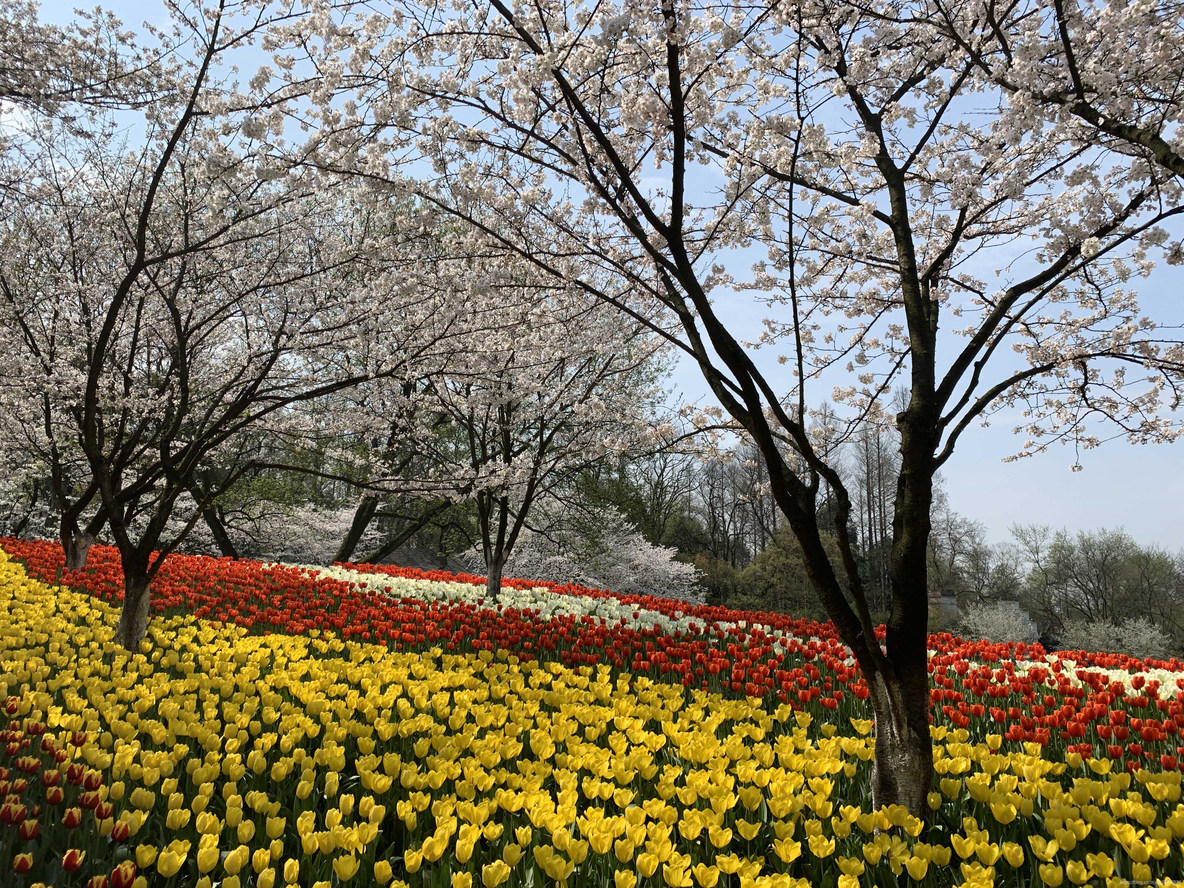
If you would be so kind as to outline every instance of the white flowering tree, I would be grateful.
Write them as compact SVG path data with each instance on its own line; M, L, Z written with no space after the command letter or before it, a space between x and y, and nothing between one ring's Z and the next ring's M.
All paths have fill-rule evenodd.
M636 319L660 305L680 322L679 345L700 369L724 411L753 439L767 465L772 493L800 543L809 579L868 680L876 723L875 799L923 815L932 774L926 658L928 541L934 476L967 431L992 412L1016 404L1030 451L1060 439L1091 447L1101 437L1093 420L1112 421L1134 443L1177 436L1163 410L1176 407L1184 354L1180 341L1145 317L1131 282L1152 269L1169 234L1161 225L1180 212L1180 181L1151 146L1137 151L1055 114L1035 114L995 75L1028 59L999 49L984 70L982 45L999 39L991 4L814 1L790 4L617 3L405 0L315 7L280 60L295 72L313 58L330 87L349 92L349 100L325 105L316 139L322 161L376 178L421 177L423 197L498 240L541 270L579 285ZM891 612L884 642L877 641L847 530L851 501L841 476L808 432L806 404L819 402L835 384L841 434L888 413L889 392L903 386L907 405L894 416L901 439L890 554ZM1106 95L1132 111L1153 105L1165 139L1178 147L1179 90L1160 87L1151 66L1181 42L1181 21L1163 4L1164 15L1112 17L1106 44L1124 57L1090 74L1131 70ZM1055 37L1057 4L1030 3L1028 17L1005 21L1015 43ZM841 564L827 560L816 519L820 484L833 493ZM747 292L770 307L763 327L746 328L730 307ZM1163 51L1131 69L1125 48L1150 41ZM497 231L469 208L495 207ZM972 43L959 36L981 7ZM947 12L957 20L949 33L937 21Z
M385 483L407 493L474 502L490 596L498 596L504 569L535 503L597 460L641 446L648 426L646 409L655 394L653 366L657 345L641 324L622 324L613 308L575 288L548 286L546 279L524 281L520 262L499 261L490 254L478 265L465 259L452 270L456 296L470 307L472 333L454 341L455 348L438 371L425 375L398 425L413 430L410 439L418 458L408 463L416 474L400 473Z
M203 6L191 17L176 9L176 30L156 35L171 66L160 70L162 96L141 111L142 145L129 149L118 132L134 124L93 108L76 118L29 116L1 159L8 183L0 229L0 389L3 393L3 433L13 446L34 456L51 482L62 520L62 540L75 565L84 561L89 535L105 524L121 556L126 594L115 641L134 650L146 631L151 582L162 564L216 497L254 464L234 446L247 433L292 441L310 430L308 414L294 409L371 379L407 374L446 334L449 322L432 299L412 290L418 226L405 236L384 195L330 182L275 160L284 122L284 102L249 102L234 82L222 79L238 50L263 36L270 25L265 3L245 2Z
M505 566L505 573L513 577L575 583L627 595L646 595L679 599L701 604L705 601L699 571L693 564L676 560L677 550L651 543L617 511L611 507L591 508L586 504L549 500L537 506ZM484 567L483 553L475 552L478 557Z

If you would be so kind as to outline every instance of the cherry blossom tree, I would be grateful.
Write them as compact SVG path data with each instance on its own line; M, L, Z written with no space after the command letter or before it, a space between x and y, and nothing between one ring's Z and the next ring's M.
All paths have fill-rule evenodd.
M513 577L575 583L628 595L645 595L680 599L700 604L705 601L699 573L695 565L676 559L677 552L672 548L651 543L613 507L592 507L586 503L573 503L552 498L540 503L534 510L504 568L506 574ZM474 551L471 558L474 568L485 567L483 552Z
M991 34L988 4L806 2L793 4L614 3L404 0L377 8L373 3L316 6L276 59L294 73L315 66L341 99L322 104L313 141L320 164L393 183L417 176L422 197L549 274L583 288L635 320L670 312L681 327L676 344L699 368L722 409L755 443L767 465L772 494L801 545L807 576L868 681L876 723L875 800L923 815L932 775L926 642L928 541L934 476L969 429L996 410L1016 409L1029 453L1059 440L1094 447L1109 420L1132 442L1172 439L1180 432L1164 411L1177 408L1184 352L1179 339L1143 315L1132 282L1153 269L1180 206L1180 182L1149 145L1137 152L1091 136L1060 114L1042 113L984 69L979 49L961 33ZM894 414L900 445L889 562L891 612L883 642L877 639L847 529L852 500L828 453L868 421L883 421L898 385L906 391L906 406ZM1178 120L1179 94L1141 66L1109 64L1090 75L1133 70L1115 82L1114 103L1131 111L1153 102L1171 108L1155 119ZM1108 47L1160 46L1155 62L1181 43L1181 23L1164 4L1157 37L1138 13L1108 18ZM830 394L843 416L825 449L810 435L807 406ZM820 486L833 495L840 565L827 560L817 520ZM1056 37L1055 6L1033 3L1024 33ZM770 309L763 326L747 327L732 306L747 295ZM960 27L947 33L933 23L951 9ZM495 208L496 231L472 206ZM986 23L962 29L981 7Z
M175 30L157 35L169 62L166 95L142 110L143 147L127 149L110 118L95 110L90 120L31 117L1 161L13 186L0 228L0 343L7 358L0 372L5 436L41 460L61 512L63 545L78 564L92 535L105 523L120 553L126 591L115 642L135 650L146 631L151 581L213 500L256 462L234 459L236 439L247 433L292 439L308 431L307 415L295 408L372 379L409 373L448 333L451 317L416 289L418 275L410 270L423 230L414 218L404 230L386 195L347 183L333 184L276 159L284 122L283 102L251 102L223 74L236 52L274 25L264 3L244 2L174 10ZM170 524L187 502L190 514ZM202 472L217 462L218 476Z
M425 497L471 500L475 505L489 595L498 596L504 570L535 503L607 454L639 448L648 428L646 407L655 394L652 365L657 345L639 324L621 324L614 309L573 288L557 288L523 280L519 262L497 263L485 260L479 273L467 260L455 271L456 291L467 305L482 306L480 321L470 320L471 336L454 342L454 350L439 370L421 378L422 389L408 400L406 414L396 421L409 430L418 456L384 484Z

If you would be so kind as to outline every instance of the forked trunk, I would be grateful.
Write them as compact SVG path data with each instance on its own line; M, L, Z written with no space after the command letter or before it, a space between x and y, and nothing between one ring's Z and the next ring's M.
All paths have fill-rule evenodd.
M143 571L128 571L125 563L124 600L113 641L130 652L138 652L140 643L145 637L148 622L150 599L150 583Z
M63 528L62 543L65 559L65 566L67 570L76 571L85 568L90 548L96 543L96 537L85 531L73 531Z
M893 676L878 673L868 678L870 700L875 718L875 758L872 778L873 804L876 808L892 804L903 805L913 815L924 820L928 815L927 796L931 789L933 773L933 753L929 727L927 681L921 684L921 694L917 693L914 681L902 681Z

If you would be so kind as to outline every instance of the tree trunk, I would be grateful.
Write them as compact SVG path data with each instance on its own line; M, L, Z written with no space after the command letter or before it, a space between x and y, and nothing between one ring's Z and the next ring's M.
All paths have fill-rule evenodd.
M214 507L210 506L202 511L202 517L212 534L216 545L223 556L237 559L239 556L225 525Z
M878 808L888 804L904 805L913 815L924 819L928 813L927 795L931 788L933 769L933 752L929 729L929 703L927 669L924 680L918 683L915 676L890 675L880 672L867 677L875 722L875 756L872 780L873 806Z
M375 516L378 506L378 500L374 497L363 497L357 507L348 530L333 558L333 563L350 561L366 530Z
M96 541L95 537L87 532L68 527L63 522L61 537L61 541L65 557L65 569L74 571L83 569L85 567L90 549Z
M381 544L376 550L363 557L362 563L378 563L409 541L421 530L428 525L433 518L447 510L450 504L445 500L431 504L420 514L408 519L408 524ZM443 558L440 567L445 567Z
M504 556L499 555L491 558L487 566L488 575L487 578L487 596L495 604L499 601L505 560Z
M113 641L130 652L137 652L141 641L145 636L148 622L150 599L150 582L144 569L130 569L126 559L124 559L124 601Z
M886 624L885 649L889 666L868 680L876 719L876 764L873 782L873 797L877 806L891 803L904 804L913 815L926 820L929 814L926 797L932 787L933 775L928 663L928 556L933 498L933 430L937 425L924 409L913 406L921 400L916 398L899 418L901 459L892 522L892 546L888 563L891 593L891 610Z

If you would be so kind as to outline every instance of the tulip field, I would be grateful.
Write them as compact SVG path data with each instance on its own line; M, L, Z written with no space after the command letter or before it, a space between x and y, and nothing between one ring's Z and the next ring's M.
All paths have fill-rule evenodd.
M115 551L96 546L84 571L67 572L57 544L0 539L0 885L98 888L397 885L415 888L741 886L1025 886L1167 884L1184 876L1184 818L1179 761L1184 752L1184 664L930 636L932 725L936 772L927 823L895 808L872 810L872 725L866 685L830 626L801 620L537 582L508 581L498 603L487 600L481 578L380 566L301 567L178 555L169 557L155 583L148 637L134 656L111 644L122 581Z

